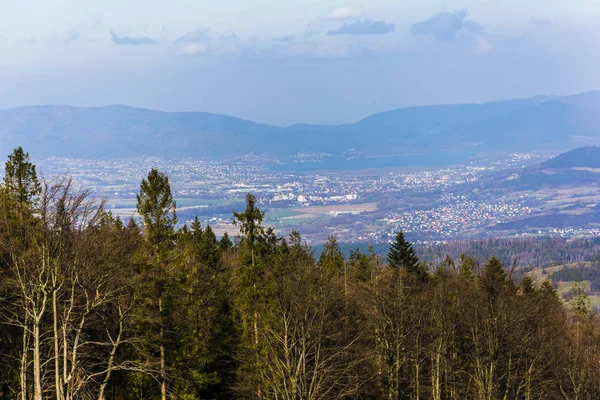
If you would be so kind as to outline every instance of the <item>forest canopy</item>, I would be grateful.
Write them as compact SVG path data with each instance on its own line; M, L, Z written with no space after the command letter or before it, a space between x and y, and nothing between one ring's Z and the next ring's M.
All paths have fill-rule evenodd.
M481 264L466 255L434 265L419 260L410 242L399 231L385 263L371 251L354 250L346 259L335 237L329 239L318 259L296 230L285 239L263 224L263 215L253 194L246 195L246 209L231 215L241 235L217 237L210 226L202 226L197 218L190 224L177 225L177 209L167 176L154 168L141 183L136 205L140 218L124 221L114 216L84 188L76 187L69 178L39 179L26 151L18 147L8 158L0 194L0 399L307 399L600 399L600 329L584 289L575 289L568 309L550 282L536 282L528 274L517 280L513 270L494 257Z

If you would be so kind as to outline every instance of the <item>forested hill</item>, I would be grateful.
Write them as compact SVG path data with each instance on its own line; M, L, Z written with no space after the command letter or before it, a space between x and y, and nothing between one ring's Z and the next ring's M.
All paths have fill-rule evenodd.
M559 155L541 164L541 168L550 168L554 169L563 168L600 168L600 147L589 146L575 149Z
M443 150L480 151L516 150L564 150L583 143L592 144L600 140L600 92L590 92L568 97L538 97L489 103L411 107L376 114L352 124L330 126L301 124L285 127L277 127L226 116L197 112L180 112L170 113L123 106L88 108L55 105L24 107L0 111L0 153L6 153L26 142L31 153L37 156L58 156L96 158L116 158L134 156L157 156L165 158L198 157L228 159L250 155L266 155L283 159L298 153L326 153L339 156L358 149L364 155L390 155L424 153Z

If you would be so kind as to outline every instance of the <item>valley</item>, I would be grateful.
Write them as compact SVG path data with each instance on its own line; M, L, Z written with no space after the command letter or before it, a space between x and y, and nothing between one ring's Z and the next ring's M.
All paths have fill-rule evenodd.
M465 163L438 167L400 167L352 170L322 170L314 172L280 171L276 168L279 164L266 161L222 162L190 159L175 161L149 157L115 160L84 160L60 158L47 158L40 162L40 169L49 176L69 175L79 184L91 189L95 196L107 198L110 211L124 220L136 215L135 198L141 177L152 167L157 167L169 174L177 204L180 224L188 223L197 215L204 224L210 224L218 234L237 234L231 222L231 212L243 207L245 193L253 193L266 213L265 221L281 235L287 235L293 230L300 230L311 244L320 244L332 234L345 243L387 243L396 231L403 230L416 243L434 243L452 240L527 235L569 238L590 237L600 233L600 213L596 210L600 201L600 174L580 168L550 168L542 163L551 159L552 153L525 153L503 153L492 156L480 156Z

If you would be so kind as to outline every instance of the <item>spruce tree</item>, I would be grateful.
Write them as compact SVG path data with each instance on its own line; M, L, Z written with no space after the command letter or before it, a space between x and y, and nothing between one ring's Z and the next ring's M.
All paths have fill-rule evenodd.
M153 247L155 254L158 258L162 258L164 247L172 237L174 232L174 227L177 221L176 212L176 204L173 199L168 177L163 173L153 168L148 175L146 179L143 179L140 188L140 192L137 196L137 210L143 220L148 243Z
M318 265L323 268L330 273L334 275L339 275L344 271L344 267L345 261L344 256L341 251L339 244L334 236L329 236L328 241L324 244L324 248L320 256L318 261Z
M495 302L506 283L506 279L507 275L502 263L497 257L491 257L484 266L482 274L480 277L480 284L483 291L488 298L490 304Z
M531 294L535 293L535 287L534 282L530 275L525 275L522 279L521 283L521 287L524 294Z
M242 242L249 247L251 256L250 262L253 267L255 265L257 248L260 243L264 238L264 228L262 225L263 218L265 213L256 207L256 197L249 192L246 196L246 209L242 212L233 212L234 216L233 223L240 228L240 232L243 236Z
M260 211L256 206L256 197L249 192L246 196L246 209L242 212L233 212L234 216L233 223L240 227L240 231L250 245L253 246L259 241L264 234L264 230L262 223L265 213Z
M459 258L459 267L458 265L459 274L464 277L469 279L473 277L475 273L476 263L474 259L470 257L463 253Z
M387 258L390 267L395 268L405 268L409 273L413 273L419 271L419 260L411 243L406 240L404 233L401 231L397 233L395 240L392 244L388 253Z
M221 238L219 242L219 246L221 249L222 250L227 250L233 247L233 244L229 237L228 233L226 231Z
M165 330L168 323L167 312L165 308L165 294L168 290L169 280L166 262L168 257L174 235L174 226L177 222L176 211L176 204L173 199L168 177L163 173L154 168L148 174L147 179L143 179L140 188L140 192L137 196L137 209L143 220L147 243L150 247L155 268L151 273L151 278L154 282L158 304L159 325L160 369L160 380L161 400L167 400L167 363Z
M36 167L30 162L29 153L25 153L21 146L14 150L12 154L8 156L8 160L5 164L4 189L7 199L21 208L28 208L35 206L37 197L41 192L41 187L37 178Z

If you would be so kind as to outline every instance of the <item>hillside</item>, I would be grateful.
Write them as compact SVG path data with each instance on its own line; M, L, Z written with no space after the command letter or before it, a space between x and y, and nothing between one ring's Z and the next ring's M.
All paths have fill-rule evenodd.
M300 124L282 128L226 116L199 112L178 112L172 113L122 106L87 108L54 105L23 107L0 111L0 152L7 153L18 145L24 145L35 156L60 156L90 158L115 158L135 156L157 156L165 158L198 157L229 159L253 154L274 157L284 160L297 153L327 153L334 156L341 156L354 149L359 149L362 156L383 155L421 154L452 150L476 152L543 150L564 150L579 144L591 144L600 140L600 91L566 97L535 97L530 99L474 104L411 107L376 114L352 124L331 126Z
M587 147L577 148L557 156L541 164L541 168L600 168L600 147L589 146Z

